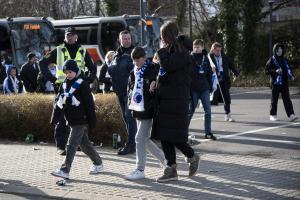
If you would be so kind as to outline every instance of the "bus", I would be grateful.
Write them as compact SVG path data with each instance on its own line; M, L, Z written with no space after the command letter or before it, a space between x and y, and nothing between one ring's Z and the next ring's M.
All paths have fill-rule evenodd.
M0 19L0 50L1 62L4 64L9 64L13 63L16 67L20 69L23 64L27 61L27 57L26 57L29 52L33 52L39 57L43 56L45 53L51 49L51 45L54 40L54 29L51 23L44 17L40 18L36 17L19 17L17 18L12 18Z
M78 35L78 41L82 46L86 48L95 63L99 66L104 62L104 58L107 52L111 50L115 50L119 47L118 38L119 32L126 29L130 31L132 36L133 44L135 46L142 46L146 47L148 57L153 57L154 52L159 49L160 38L159 34L159 30L162 23L162 19L155 17L148 17L143 21L139 15L122 15L124 16L106 17L90 16L86 16L76 17L72 19L60 20L53 20L51 21L54 27L56 36L55 40L57 45L62 43L64 39L64 32L65 28L70 27L75 27ZM146 35L146 44L142 44L141 39L141 33L142 23L146 23L145 29Z

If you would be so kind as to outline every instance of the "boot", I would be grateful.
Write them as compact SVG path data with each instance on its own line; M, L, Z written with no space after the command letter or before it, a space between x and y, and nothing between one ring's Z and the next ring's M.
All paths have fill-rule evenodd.
M191 158L187 158L187 162L189 163L189 176L191 176L195 175L198 169L199 164L200 160L200 156L197 154L193 154L195 155Z
M157 180L157 182L162 183L169 181L176 180L178 180L177 169L176 170L177 165L175 164L171 165L173 166L168 166L164 169L164 173L163 176L159 177Z

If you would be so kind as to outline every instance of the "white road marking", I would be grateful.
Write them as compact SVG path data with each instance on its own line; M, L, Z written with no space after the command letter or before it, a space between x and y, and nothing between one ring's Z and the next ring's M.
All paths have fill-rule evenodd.
M253 137L237 136L231 139L247 140L256 141L272 142L277 143L281 143L288 144L300 145L300 142L293 141L287 140L282 140L266 139Z
M229 94L232 96L244 94L259 93L264 92L268 92L272 91L269 89L267 90L257 90L244 92L234 93Z
M271 130L285 127L297 125L300 125L300 122L294 122L296 123L291 123L283 125L270 127L266 128L259 129L247 131L239 133L229 135L219 136L218 139L225 138L230 138L243 135L251 133L255 133L260 132Z

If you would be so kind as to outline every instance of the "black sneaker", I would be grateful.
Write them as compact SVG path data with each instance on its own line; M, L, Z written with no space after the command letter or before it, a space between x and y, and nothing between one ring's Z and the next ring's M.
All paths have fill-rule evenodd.
M205 139L209 139L216 140L218 139L211 133L207 133L209 134L205 134Z
M122 147L118 152L118 155L125 155L135 153L135 147L134 146L130 146L126 145L123 149Z

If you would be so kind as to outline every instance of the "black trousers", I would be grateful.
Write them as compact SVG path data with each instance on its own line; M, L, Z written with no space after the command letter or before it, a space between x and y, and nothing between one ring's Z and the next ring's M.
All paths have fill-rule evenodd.
M230 95L230 91L228 87L226 87L224 81L220 81L216 91L215 90L212 102L212 105L218 105L218 102L223 102L224 104L225 115L231 112L230 109L231 99ZM221 87L221 92L220 90Z
M271 104L270 111L270 115L277 115L277 107L279 95L281 93L282 98L285 110L288 117L290 117L291 114L295 114L294 113L292 102L290 98L289 90L288 86L281 86L273 85L272 88Z
M170 166L174 164L176 164L176 152L175 147L179 149L187 158L192 158L194 155L194 151L187 142L177 143L173 143L165 141L161 141L162 147L165 157L167 161L167 165Z

